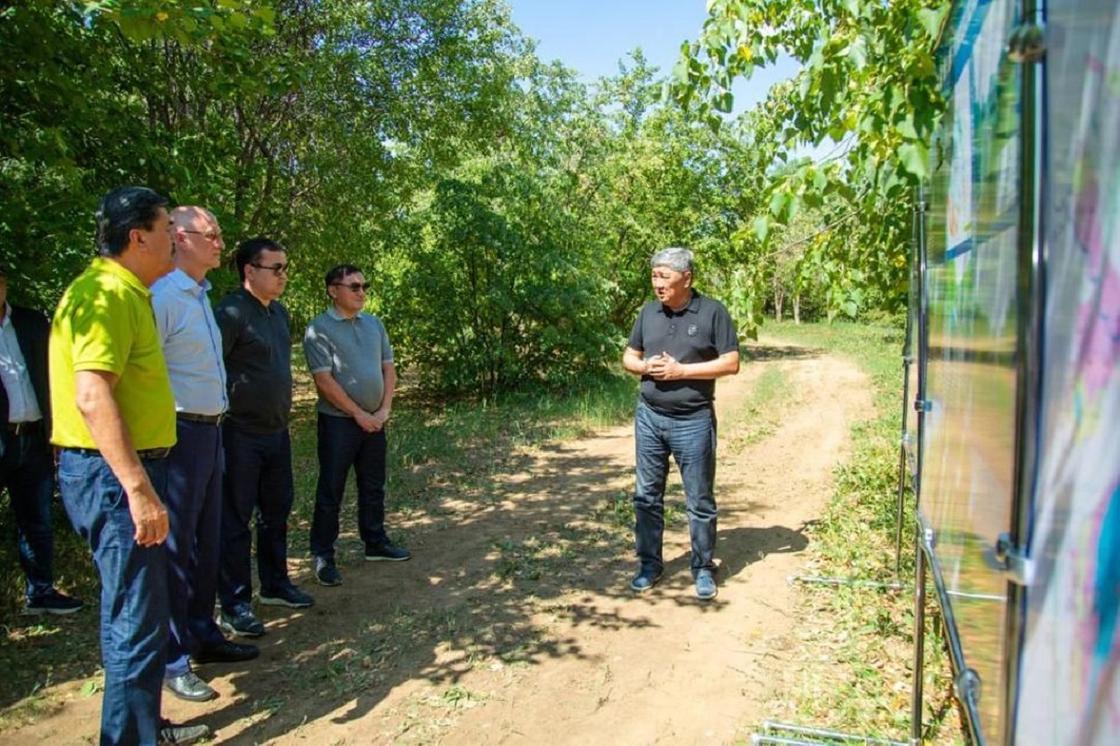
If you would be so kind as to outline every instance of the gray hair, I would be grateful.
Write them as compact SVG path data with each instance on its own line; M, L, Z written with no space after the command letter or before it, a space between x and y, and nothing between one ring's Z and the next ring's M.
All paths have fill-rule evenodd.
M687 248L675 247L670 247L657 252L653 255L650 261L651 268L660 266L664 266L679 272L692 272L693 268L693 252Z

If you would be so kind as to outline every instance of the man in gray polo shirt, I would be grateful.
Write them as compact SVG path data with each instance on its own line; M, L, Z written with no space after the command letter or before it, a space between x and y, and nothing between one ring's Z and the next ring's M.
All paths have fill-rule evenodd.
M360 270L352 265L338 265L326 273L325 284L332 306L310 322L305 333L304 351L318 391L318 453L320 468L310 539L310 551L316 562L316 578L324 586L340 585L342 579L336 565L334 545L339 531L339 511L349 470L354 467L358 489L358 529L365 546L366 561L404 561L412 556L406 549L392 545L384 529L386 465L386 423L389 418L396 380L392 348L381 320L363 311L369 285Z

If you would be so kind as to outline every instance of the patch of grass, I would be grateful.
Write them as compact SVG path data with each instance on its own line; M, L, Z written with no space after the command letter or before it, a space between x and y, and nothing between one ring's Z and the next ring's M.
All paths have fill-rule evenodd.
M739 453L745 447L757 444L774 433L784 412L793 400L796 392L789 386L784 372L780 367L772 366L764 370L751 390L748 400L737 411L731 425L735 431L726 448L733 454Z
M862 588L805 586L802 602L807 627L802 633L806 660L814 661L787 690L798 692L793 703L779 703L801 722L868 736L905 740L910 728L910 694L912 685L913 617L912 593ZM765 334L846 356L858 364L872 378L874 416L852 427L850 459L837 468L834 494L823 520L812 528L812 574L884 581L893 578L901 401L903 333L901 329L840 323L831 325L782 323L766 325ZM925 656L924 743L960 743L963 738L959 715L952 703L951 669L931 591L927 620ZM904 512L902 563L899 576L903 583L911 582L914 574L914 519L912 500Z

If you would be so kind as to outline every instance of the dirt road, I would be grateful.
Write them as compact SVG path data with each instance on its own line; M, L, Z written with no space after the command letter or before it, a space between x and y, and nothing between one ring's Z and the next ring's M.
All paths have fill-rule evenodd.
M772 342L754 346L741 375L717 384L720 449L718 472L720 593L706 605L694 599L688 567L688 540L678 479L671 479L665 579L650 593L637 597L626 588L634 567L630 538L633 441L629 425L504 457L494 472L451 487L407 526L414 559L406 564L362 563L354 536L343 537L341 588L313 588L319 604L303 613L262 609L268 628L260 659L249 664L198 667L222 696L201 706L165 698L165 713L177 720L201 719L216 729L218 742L390 743L727 743L744 736L767 714L762 704L780 676L796 623L794 591L785 580L803 564L806 524L820 516L830 492L832 468L844 457L850 425L870 412L868 382L850 361ZM28 726L0 735L0 742L95 742L101 697L80 693L78 682L61 685L60 704ZM760 406L759 391L771 390L770 405Z

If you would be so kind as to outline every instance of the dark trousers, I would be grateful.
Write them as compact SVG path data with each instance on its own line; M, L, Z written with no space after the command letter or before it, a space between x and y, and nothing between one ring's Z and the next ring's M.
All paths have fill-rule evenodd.
M158 735L161 695L168 631L167 553L164 545L144 548L135 542L135 527L129 511L127 495L103 457L64 449L60 454L59 481L63 502L74 528L90 546L101 584L100 637L105 680L101 722L101 744L156 744ZM166 460L147 460L143 463L158 496L166 495Z
M167 460L167 490L164 498L169 516L170 531L166 544L168 553L170 612L170 638L165 676L178 676L190 670L189 655L224 642L224 637L214 621L213 612L218 582L222 497L223 454L221 431L218 425L178 419L177 424L177 441Z
M17 529L19 560L26 579L25 594L29 601L50 591L53 586L52 558L53 552L53 539L51 523L51 503L54 487L53 467L43 423L16 435L9 432L0 422L0 491L7 487Z
M672 417L657 412L639 400L635 420L636 458L635 527L636 552L643 569L660 572L663 566L662 545L664 522L664 493L668 470L668 458L672 455L680 472L685 493L691 543L691 568L694 576L699 569L714 569L714 554L717 524L717 508L713 493L716 458L716 417L710 409L690 417Z
M320 467L310 539L310 551L313 556L329 560L334 559L334 547L339 531L339 514L348 474L351 468L355 470L357 485L358 526L361 539L369 546L388 542L384 527L387 440L385 430L367 434L352 418L332 416L320 413L318 417L318 457Z
M286 429L277 433L259 434L244 431L227 420L222 426L225 466L221 528L221 567L219 583L219 596L223 611L232 614L250 610L252 591L250 558L251 544L250 521L256 511L257 565L261 594L273 594L292 585L287 572L287 522L294 499L290 436Z

